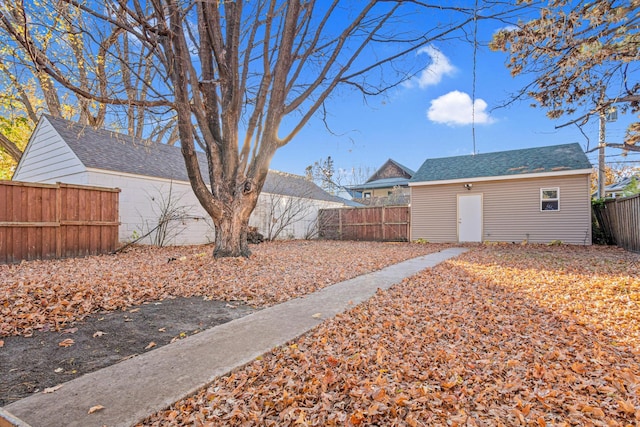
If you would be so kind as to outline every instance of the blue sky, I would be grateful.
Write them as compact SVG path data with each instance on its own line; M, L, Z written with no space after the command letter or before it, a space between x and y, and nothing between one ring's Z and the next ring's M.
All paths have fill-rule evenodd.
M414 79L410 84L394 89L385 96L369 98L367 104L356 92L340 92L327 103L332 135L319 119L313 120L291 142L276 153L271 164L272 169L304 175L305 166L330 155L334 160L336 169L367 168L375 170L390 158L416 171L425 159L471 154L474 149L471 121L471 97L473 86L473 52L472 45L457 41L432 44L420 54L431 60L421 79ZM556 130L556 126L569 122L572 117L565 117L555 120L548 119L543 110L531 107L529 101L517 102L505 108L498 108L529 81L530 77L512 78L505 65L506 55L481 46L477 53L476 69L475 150L479 153L579 142L584 149L596 147L598 138L598 122L594 119L582 128L587 137L574 125ZM620 116L617 122L607 124L607 141L621 143L627 126L633 115ZM631 153L625 158L620 156L620 150L607 149L607 162L640 160L640 153ZM486 28L485 40L498 28ZM597 165L597 153L590 153L588 158Z

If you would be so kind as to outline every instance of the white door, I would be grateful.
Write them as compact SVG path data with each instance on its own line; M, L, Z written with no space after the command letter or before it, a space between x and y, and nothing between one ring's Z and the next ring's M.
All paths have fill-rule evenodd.
M458 238L459 242L481 242L482 238L482 194L475 194L473 195L459 195L458 200Z

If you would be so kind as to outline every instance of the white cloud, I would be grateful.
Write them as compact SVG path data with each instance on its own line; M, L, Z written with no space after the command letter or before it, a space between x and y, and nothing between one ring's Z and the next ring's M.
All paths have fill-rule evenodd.
M483 99L476 99L474 104L468 94L458 91L453 91L431 101L431 105L427 112L428 119L434 122L454 126L471 124L473 120L472 116L475 115L475 124L489 124L494 122L494 119L486 112L487 104ZM475 105L475 112L473 112L472 105Z
M452 65L447 57L438 49L432 45L428 45L418 50L416 54L422 54L426 53L431 58L431 62L429 66L421 71L419 75L410 79L406 84L407 87L413 87L417 86L422 89L429 86L438 84L444 76L451 76L457 71L456 67Z

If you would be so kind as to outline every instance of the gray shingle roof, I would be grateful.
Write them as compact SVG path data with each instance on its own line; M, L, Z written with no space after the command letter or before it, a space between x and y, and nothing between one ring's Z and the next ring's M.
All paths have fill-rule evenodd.
M605 191L610 192L614 192L623 191L627 186L631 184L633 179L640 180L640 174L623 178L616 182L605 186Z
M84 165L88 168L113 171L160 178L178 181L189 182L184 161L180 148L163 144L153 143L115 132L93 128L50 116L45 114L46 118ZM270 170L262 192L342 203L346 203L344 199L329 194L315 184L301 176ZM198 158L202 173L206 176L207 166L205 153L199 153Z
M263 192L274 194L297 197L302 197L312 199L348 204L348 201L337 196L334 196L328 193L311 181L302 176L273 170L270 170L268 174L263 188Z
M427 159L409 182L425 182L490 177L509 176L591 169L592 165L578 143L559 145L471 155L432 159Z

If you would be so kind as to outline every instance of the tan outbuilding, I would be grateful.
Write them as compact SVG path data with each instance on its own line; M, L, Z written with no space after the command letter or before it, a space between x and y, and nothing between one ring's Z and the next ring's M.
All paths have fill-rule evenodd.
M569 244L591 245L591 229L590 176L593 167L578 143L560 145L426 160L410 181L411 199L411 240L424 239L431 242L515 242L548 243L556 241Z

